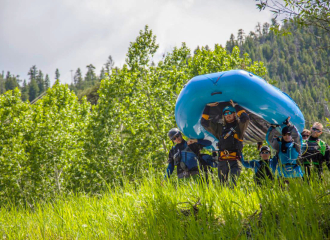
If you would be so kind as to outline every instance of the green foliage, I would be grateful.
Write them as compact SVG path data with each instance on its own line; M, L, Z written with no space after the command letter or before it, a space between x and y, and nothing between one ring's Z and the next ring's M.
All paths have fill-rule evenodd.
M163 173L168 152L172 145L166 136L168 130L175 127L174 110L177 97L181 90L188 80L197 75L234 69L244 69L265 78L290 94L304 112L308 122L321 119L327 110L316 101L322 101L329 93L329 82L324 75L309 75L312 73L327 72L329 67L328 63L329 53L320 47L318 54L313 53L313 49L328 43L328 35L321 39L313 39L302 30L297 30L296 34L287 38L281 38L268 31L270 24L258 24L257 33L245 37L242 29L239 42L232 38L226 45L230 50L216 44L213 50L207 46L196 49L193 54L184 43L167 54L157 63L152 63L152 57L157 49L156 38L147 26L129 46L126 62L121 68L113 68L113 61L110 57L101 75L104 79L100 82L92 64L88 65L88 71L84 79L79 68L75 75L75 83L69 87L79 94L80 101L73 92L69 90L68 86L57 83L47 91L46 95L34 105L23 102L17 89L0 96L1 108L0 114L2 135L0 139L2 164L0 170L0 203L10 201L32 204L35 199L48 199L60 193L83 191L91 193L98 193L117 183L122 183L122 176L135 180L150 173L150 168ZM39 75L41 86L47 88L46 81L41 81L43 73L33 66L29 73L31 80L29 84L23 83L22 95L31 97L38 88L37 80ZM258 156L255 146L245 146L244 151L247 160ZM95 105L91 106L82 95L87 95L90 101L94 101ZM2 73L0 77L0 88L4 78Z
M100 87L100 82L97 82L94 86L78 92L78 98L81 99L85 97L86 97L87 101L91 103L92 105L96 105L98 101L99 95L98 96L98 91Z
M89 112L90 106L84 99L79 103L77 98L73 92L70 92L67 86L56 83L52 88L48 90L46 95L34 105L30 105L22 101L18 90L9 91L0 97L1 140L0 189L0 203L8 200L21 201L31 204L36 199L53 197L58 193L69 191L74 189L80 185L75 180L83 175L82 164L84 161L84 144L86 136L86 128L89 122Z
M30 173L28 164L29 158L28 154L23 150L28 147L28 143L25 140L25 136L31 129L32 123L31 110L28 104L23 102L20 97L20 93L18 89L12 91L8 91L4 94L0 96L0 121L1 119L0 130L1 131L0 140L0 201L14 200L18 201L31 193L25 189L24 186L29 184L25 179Z
M146 24L144 31L141 30L138 37L135 42L131 42L130 45L127 55L126 62L127 64L132 70L141 68L148 65L153 55L157 50L159 46L156 43L156 38L157 37L152 34L152 30L149 30L149 28Z
M277 182L260 188L254 185L253 180L245 171L238 182L238 186L234 189L220 186L217 179L207 186L190 180L184 182L174 179L170 182L164 182L162 187L159 180L160 176L151 174L143 179L132 182L124 181L123 185L118 185L102 196L90 196L82 194L75 196L59 197L52 201L37 203L33 210L7 205L0 207L0 234L7 239L24 239L28 238L45 239L181 239L304 239L327 239L329 235L330 221L329 194L327 185L329 180L329 174L324 182L313 181L309 184L295 180L291 180L288 186L281 188Z
M261 62L252 62L247 53L241 59L239 50L236 46L229 55L224 48L218 45L212 50L203 47L195 51L195 55L191 56L191 52L183 42L181 48L174 48L172 52L167 54L156 66L149 63L158 46L151 31L146 26L145 31L141 31L135 42L131 43L127 56L126 65L112 73L107 79L102 80L100 87L98 104L93 109L92 120L90 126L90 141L86 147L88 151L88 158L98 160L92 162L91 168L96 169L98 174L108 183L117 175L124 174L128 176L147 174L150 164L156 168L163 168L168 152L172 145L168 140L166 136L167 131L175 126L174 111L177 96L184 85L191 78L197 75L213 72L224 71L232 69L245 69L261 76L267 71Z
M45 96L33 106L34 128L39 130L33 132L30 137L33 143L30 149L30 156L36 166L35 176L44 185L44 190L51 193L62 192L62 188L66 190L76 186L77 184L74 179L76 174L80 175L81 165L84 161L84 150L83 146L86 136L86 128L89 122L89 110L90 106L84 98L79 104L78 99L74 93L70 91L66 85L62 85L56 82L54 86L48 90Z

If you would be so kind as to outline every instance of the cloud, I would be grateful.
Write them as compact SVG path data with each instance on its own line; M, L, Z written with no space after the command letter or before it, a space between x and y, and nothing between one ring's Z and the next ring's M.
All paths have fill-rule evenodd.
M84 73L87 65L92 63L96 68L98 73L109 55L113 56L117 66L123 65L130 42L134 40L147 23L155 34L160 45L159 54L170 50L175 46L180 46L183 41L193 50L198 46L208 45L211 47L216 43L225 45L231 33L236 34L241 27L247 33L253 29L258 22L270 21L271 15L268 11L258 12L253 1L195 0L183 0L179 1L171 0L124 0L120 1L108 0L83 1L73 0L60 0L56 1L38 0L24 1L12 0L1 3L0 14L0 70L10 71L15 74L19 74L23 78L27 78L27 72L31 66L35 65L54 80L55 68L59 68L61 75L61 82L71 83L71 70L75 71L79 66Z

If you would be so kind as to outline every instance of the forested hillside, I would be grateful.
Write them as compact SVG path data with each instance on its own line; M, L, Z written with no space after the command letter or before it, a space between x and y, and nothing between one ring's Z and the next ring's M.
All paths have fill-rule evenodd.
M4 70L0 76L0 94L2 94L9 90L13 90L17 87L21 90L21 97L23 101L28 101L26 100L32 101L37 98L40 94L44 93L50 86L50 79L48 74L44 75L43 71L37 69L36 64L30 68L28 73L29 77L29 83L25 80L21 80L19 75L14 75L8 71L5 75ZM58 80L60 76L58 68L56 69L56 76Z
M258 24L255 31L245 35L242 29L239 30L236 38L232 35L226 45L226 49L230 52L234 46L239 46L242 54L247 52L252 60L264 62L267 69L267 73L265 78L285 92L289 94L295 101L303 112L306 122L306 127L310 127L313 121L326 122L326 117L329 118L330 114L328 108L328 100L330 92L330 34L314 27L299 29L292 24L287 24L283 27L291 29L292 33L286 36L278 36L269 30L270 24L266 23L262 25Z
M51 83L50 79L48 74L45 75L42 70L35 65L34 65L29 69L28 74L29 77L28 82L26 79L22 80L19 75L12 74L11 72L7 72L3 71L0 74L0 94L2 94L9 90L13 90L17 87L21 90L21 97L23 101L32 101L42 94L50 87ZM114 62L110 54L99 75L95 73L95 68L92 64L86 65L87 71L84 77L80 68L78 68L72 76L73 81L70 85L70 89L73 90L80 99L87 94L87 98L92 104L96 104L98 96L97 91L100 85L100 81L110 74L112 69L114 65ZM61 75L59 69L55 69L55 81L61 79ZM97 97L93 99L93 91Z

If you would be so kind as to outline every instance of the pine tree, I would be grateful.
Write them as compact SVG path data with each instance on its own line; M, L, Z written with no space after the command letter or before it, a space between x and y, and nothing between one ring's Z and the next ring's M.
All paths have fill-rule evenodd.
M113 59L111 55L110 54L105 65L105 74L106 72L109 76L111 73L111 71L114 65L114 63ZM102 77L101 79L103 79Z
M55 72L55 80L59 80L60 78L60 73L58 67Z
M45 83L42 71L40 70L39 70L36 80L40 94L44 92L45 90Z
M28 87L27 83L26 80L23 81L23 85L21 91L21 97L22 101L27 101L29 98L29 85Z
M270 24L266 22L266 23L263 24L262 33L264 35L268 34L269 30Z
M2 94L6 92L5 85L4 73L2 71L2 74L0 74L0 94Z
M105 70L102 66L102 68L100 72L100 80L105 79L106 75L105 74Z
M15 88L19 86L17 82L15 77L11 75L9 71L8 70L5 82L5 87L6 91L15 89Z
M231 34L229 42L228 40L226 44L226 50L227 48L228 52L232 52L233 48L237 45L237 40L236 42L234 34Z
M87 86L92 86L96 80L96 76L94 71L95 69L95 67L91 64L86 66L88 70L87 71L85 78L85 83L86 81Z
M277 20L275 19L277 18L272 18L271 21L271 26L277 26L278 24Z
M258 22L255 28L256 30L256 32L260 38L261 34L262 36L261 26L260 22Z
M38 72L36 65L35 65L31 67L28 73L28 75L30 76L30 80L31 82L33 78L34 79L36 80Z
M80 68L78 68L74 76L74 85L78 88L76 89L81 89L83 88L82 84L83 86L83 81L82 74Z
M251 31L249 33L249 37L254 39L256 36L255 32Z
M239 29L238 31L237 40L239 45L241 46L243 44L244 40L244 38L245 34L243 29Z
M45 81L45 90L47 90L50 86L50 81L49 76L50 75L46 74Z
M33 78L29 84L29 98L30 102L34 100L34 99L38 97L39 91L38 85L36 81L37 80Z
M200 51L200 47L198 45L194 51L194 55L198 53Z

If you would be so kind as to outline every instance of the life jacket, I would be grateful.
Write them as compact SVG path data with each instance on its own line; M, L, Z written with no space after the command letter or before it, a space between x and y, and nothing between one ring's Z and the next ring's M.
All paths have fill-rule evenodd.
M299 156L299 151L298 153L295 147L295 143L293 142L287 142L285 148L286 146L286 150L284 153L282 150L282 141L279 141L278 139L279 146L280 152L279 150L278 156L281 163L281 164L285 165L286 164L297 164L297 159Z
M303 146L303 151L302 149L303 154L302 157L305 161L304 160L304 164L308 164L312 163L316 165L319 165L319 163L322 159L322 156L325 154L326 146L324 142L322 140L318 139L317 141L310 141L308 140L304 141Z
M241 151L242 151L243 145L242 143L243 139L239 139L238 135L239 136L241 135L240 130L238 126L238 123L236 121L236 125L232 127L225 125L222 128L222 134L219 139L218 145L219 149L219 160L239 160Z
M312 154L315 153L320 153L319 148L320 150L320 147L317 141L313 141L313 142L306 141L307 148L307 152Z
M185 142L184 145L184 149L182 150L178 149L177 153L175 153L180 155L178 156L176 156L175 159L175 165L180 165L180 166L184 171L188 172L194 170L198 170L198 156L191 150L187 144L187 142Z
M297 160L299 156L299 152L296 150L294 142L287 142L285 147L286 151L282 153L282 141L278 141L280 147L280 151L278 152L279 164L278 163L277 168L279 175L279 176L287 178L303 177L303 174L300 167L297 163Z

